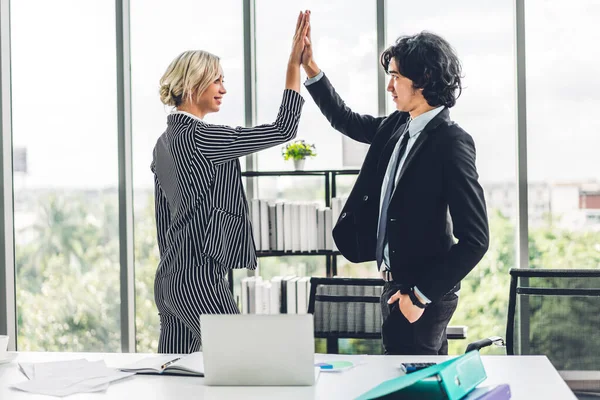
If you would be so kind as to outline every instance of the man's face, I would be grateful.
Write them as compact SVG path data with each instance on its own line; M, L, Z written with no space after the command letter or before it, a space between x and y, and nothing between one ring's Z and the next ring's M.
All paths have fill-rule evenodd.
M390 80L387 89L391 94L398 111L410 112L416 109L420 105L426 102L422 94L422 90L420 89L415 90L413 87L413 81L401 75L395 59L393 57L390 61L388 68L388 73L390 76Z

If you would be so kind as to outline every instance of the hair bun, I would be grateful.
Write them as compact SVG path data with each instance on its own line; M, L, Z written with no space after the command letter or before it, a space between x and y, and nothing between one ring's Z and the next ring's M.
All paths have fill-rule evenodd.
M161 85L160 90L160 99L163 104L171 106L175 104L171 95L171 91L169 85Z

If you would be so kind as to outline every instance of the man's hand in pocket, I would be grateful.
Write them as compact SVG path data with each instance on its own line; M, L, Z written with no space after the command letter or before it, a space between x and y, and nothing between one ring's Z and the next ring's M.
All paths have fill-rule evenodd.
M411 300L407 294L402 294L398 291L392 295L388 301L388 304L392 304L397 301L400 310L405 317L411 324L415 322L420 319L424 311L424 310L414 305Z

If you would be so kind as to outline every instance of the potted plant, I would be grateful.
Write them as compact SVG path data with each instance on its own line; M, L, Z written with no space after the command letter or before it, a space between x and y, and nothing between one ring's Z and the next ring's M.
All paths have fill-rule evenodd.
M289 143L282 149L282 153L285 160L293 159L294 163L295 170L303 170L306 157L313 157L317 155L316 150L314 144L308 144L303 140L298 140Z

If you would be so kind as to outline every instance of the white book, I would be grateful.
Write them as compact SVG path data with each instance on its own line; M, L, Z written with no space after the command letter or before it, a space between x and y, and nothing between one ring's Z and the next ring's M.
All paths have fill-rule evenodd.
M283 221L284 243L284 251L288 252L292 252L292 221L293 207L292 203L286 202L283 206Z
M248 314L256 314L257 306L256 308L257 300L257 289L256 291L257 282L262 282L262 278L258 276L249 277L248 282Z
M297 300L297 314L307 314L309 296L310 294L309 287L310 289L310 277L303 277L296 280Z
M262 294L261 295L260 314L271 314L270 308L271 298L271 293L272 285L270 281L263 281L261 285Z
M270 307L269 305L270 314L281 314L281 306L282 282L283 276L276 276L271 279L271 289L269 298L270 300Z
M319 251L318 238L318 233L317 222L319 206L318 203L313 203L310 209L310 235L309 235L311 242L309 249L311 251Z
M341 213L341 203L339 198L336 197L331 199L331 204L332 214L333 224L335 225L337 222Z
M324 210L325 232L325 246L326 250L338 250L334 243L332 234L333 220L332 211L329 207Z
M284 240L285 236L284 231L284 202L277 202L276 205L276 245L275 249L279 251L284 251L285 249Z
M287 313L288 307L288 301L287 297L289 282L296 276L292 275L289 275L282 278L281 293L281 313Z
M260 226L260 199L252 199L250 205L252 226L252 230L255 244L257 252L262 250L261 234L260 236L261 231Z
M241 299L240 303L241 313L244 314L248 314L249 312L248 286L248 282L250 279L250 277L244 277L241 281Z
M262 288L263 284L262 279L257 279L260 277L257 277L255 285L254 296L254 314L261 314L262 312L262 298L263 292Z
M309 228L310 224L309 219L309 208L308 204L303 203L299 204L300 216L299 225L300 247L300 251L305 252L309 251Z
M314 238L314 206L310 203L306 203L307 213L307 217L306 221L307 225L307 251L314 251L314 246L313 242Z
M317 206L313 203L308 205L309 211L308 209L309 217L308 233L309 245L309 251L317 251L316 244L316 214Z
M291 227L292 231L292 252L299 252L301 248L300 227L300 205L295 202L292 206L292 223Z
M267 204L268 210L268 219L269 241L269 250L273 251L277 249L277 240L276 219L276 207L275 203L270 202Z
M297 286L296 282L301 278L295 277L287 281L287 292L286 296L287 298L286 304L287 302L287 314L297 314Z
M325 209L318 209L317 212L316 232L317 242L317 250L326 250L325 237Z
M311 277L308 277L308 280L305 282L306 286L307 297L306 302L307 312L308 310L308 306L310 301L311 287Z
M260 226L261 248L264 252L269 250L269 232L268 209L268 204L267 200L260 200Z

